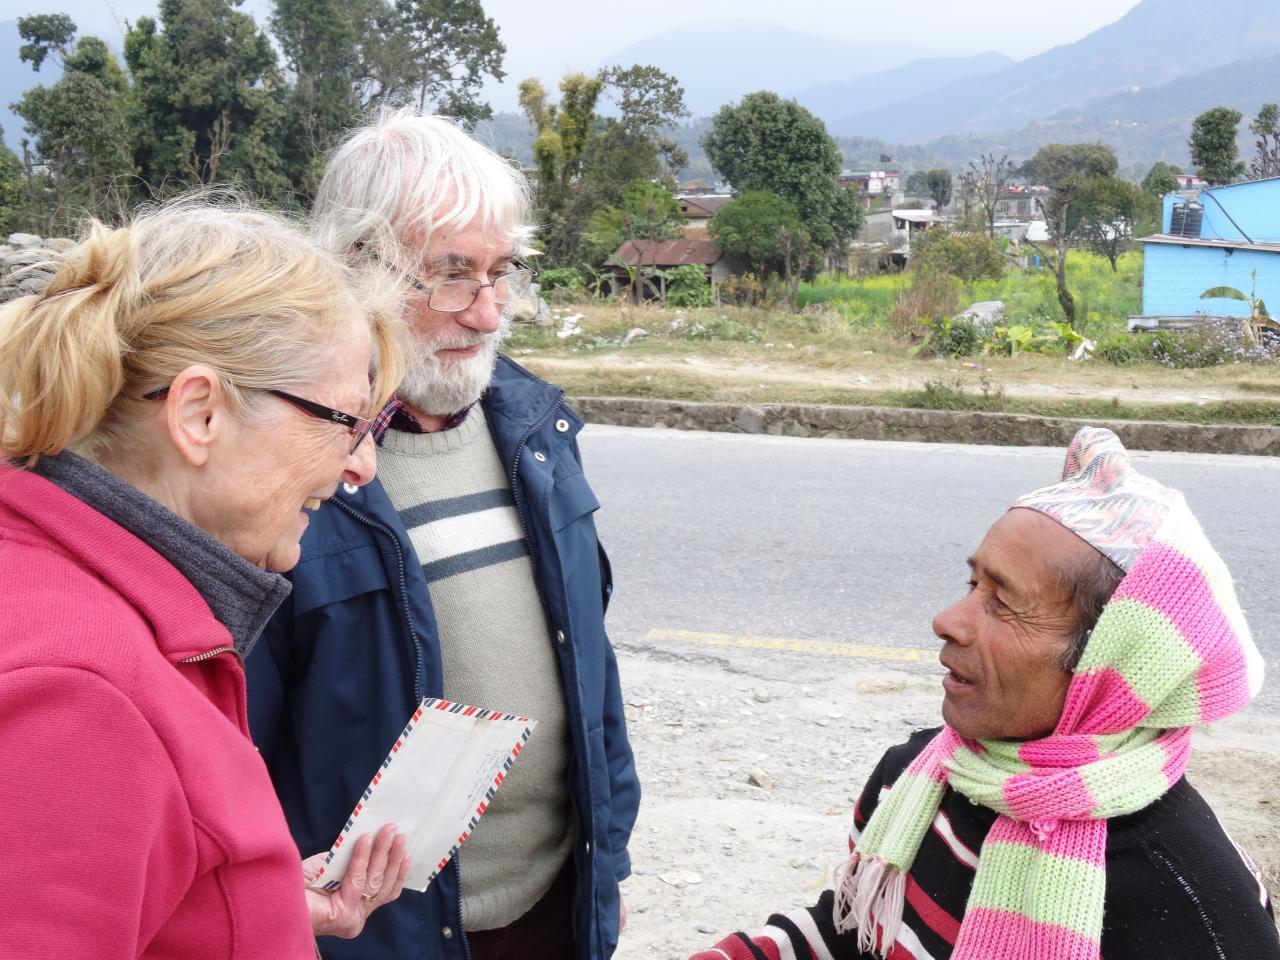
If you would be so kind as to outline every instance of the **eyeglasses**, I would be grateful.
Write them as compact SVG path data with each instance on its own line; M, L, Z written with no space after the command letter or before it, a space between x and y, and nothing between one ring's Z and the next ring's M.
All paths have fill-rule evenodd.
M281 399L310 416L346 427L353 439L347 455L353 455L374 427L374 420L355 416L291 394L277 389L268 389L264 391ZM168 394L170 387L166 385L144 394L143 399L150 400L162 398Z
M404 282L427 295L427 305L430 309L444 313L462 312L470 307L476 300L482 288L492 288L495 303L503 307L527 294L536 275L533 270L516 261L517 269L504 273L489 283L484 283L472 278L446 280L430 285L380 259L380 263L399 275Z

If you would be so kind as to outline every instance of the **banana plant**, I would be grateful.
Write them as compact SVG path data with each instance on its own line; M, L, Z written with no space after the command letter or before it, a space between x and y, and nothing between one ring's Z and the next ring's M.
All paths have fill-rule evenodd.
M1238 289L1230 286L1217 286L1208 289L1200 295L1200 299L1228 299L1246 303L1250 310L1250 315L1244 325L1245 339L1251 343L1257 343L1264 330L1274 334L1280 334L1280 324L1271 317L1263 300L1256 296L1256 270L1251 272L1252 284L1251 292L1247 295Z

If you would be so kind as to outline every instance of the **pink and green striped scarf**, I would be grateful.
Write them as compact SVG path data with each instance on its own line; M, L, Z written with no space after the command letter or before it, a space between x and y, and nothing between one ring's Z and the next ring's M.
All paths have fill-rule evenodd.
M1109 431L1086 428L1071 446L1062 483L1025 497L1017 506L1039 510L1068 526L1128 571L1098 620L1068 688L1063 714L1052 736L1029 742L969 741L945 727L903 773L874 812L838 881L835 916L837 930L857 929L860 948L888 956L900 930L906 876L948 786L1000 814L986 838L954 952L953 960L1098 960L1100 953L1106 874L1107 819L1138 811L1157 800L1183 775L1190 751L1191 725L1220 719L1243 708L1260 688L1263 669L1226 568L1179 495L1133 472L1118 440Z

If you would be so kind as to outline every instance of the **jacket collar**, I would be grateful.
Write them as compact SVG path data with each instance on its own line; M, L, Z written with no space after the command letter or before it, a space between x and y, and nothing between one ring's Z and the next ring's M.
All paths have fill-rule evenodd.
M110 472L68 450L55 456L41 458L34 472L76 500L76 509L87 509L115 526L115 537L139 541L151 550L138 551L165 560L197 595L196 609L204 605L227 631L238 654L245 657L272 614L290 591L289 582L279 575L256 568L215 539ZM153 597L146 581L129 584L124 570L108 579L123 593L122 584L133 588L132 601L149 607ZM113 546L111 532L100 523L94 523L98 550ZM101 554L97 552L82 559L93 559Z
M539 378L506 356L499 354L493 377L481 401L491 417L499 417L508 424L508 429L516 431L522 436L535 425L550 414L563 397L563 390Z

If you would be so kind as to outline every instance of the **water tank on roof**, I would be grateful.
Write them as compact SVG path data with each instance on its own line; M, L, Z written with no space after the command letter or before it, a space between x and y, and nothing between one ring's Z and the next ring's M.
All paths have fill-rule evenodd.
M1171 223L1169 233L1172 236L1194 238L1200 238L1204 208L1202 204L1193 202L1187 202L1174 205L1172 212Z

